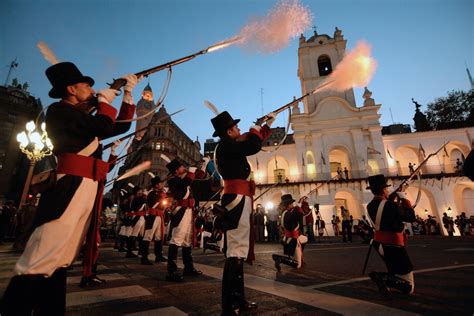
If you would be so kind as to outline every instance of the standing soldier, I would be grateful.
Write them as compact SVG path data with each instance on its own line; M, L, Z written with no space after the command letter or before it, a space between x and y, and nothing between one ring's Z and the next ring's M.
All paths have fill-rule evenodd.
M192 248L194 241L194 217L193 210L195 202L192 194L191 187L193 181L195 177L196 167L190 167L187 169L178 159L174 159L166 165L169 171L171 177L168 181L169 193L174 199L175 205L172 211L170 231L170 239L168 251L168 274L166 278L167 281L181 282L184 278L177 273L177 265L176 263L178 251L178 247L182 247L182 258L184 266L183 276L197 276L203 274L193 266L192 252Z
M154 245L155 263L166 262L167 260L163 255L163 247L162 243L164 239L164 212L167 207L168 202L166 198L166 194L163 189L163 183L160 178L160 177L156 176L151 179L151 185L152 187L147 196L148 214L145 220L145 231L143 240L142 257L142 264L148 264L152 263L148 260L149 244L154 239Z
M49 135L54 145L54 153L57 157L57 182L52 189L42 194L35 220L35 229L15 267L15 273L4 295L2 315L19 314L23 315L36 314L60 315L64 314L66 303L66 267L70 266L74 261L86 235L85 268L91 269L98 252L97 228L100 214L103 187L108 169L108 163L101 160L102 150L98 141L126 132L130 128L130 123L116 123L116 119L131 119L135 111L131 91L138 81L136 75L129 75L124 78L127 82L119 115L111 104L119 91L111 89L98 90L97 97L96 114L91 113L91 101L94 97L95 91L91 88L95 81L88 76L84 76L74 64L69 62L60 62L48 68L45 73L52 85L49 96L61 100L49 106L46 116L46 123Z
M283 210L281 217L281 225L283 229L283 237L282 242L285 256L273 254L272 257L275 262L275 266L278 271L282 270L279 264L283 263L293 267L294 268L300 268L303 264L303 248L308 239L307 237L301 234L302 230L300 226L303 216L303 210L299 207L294 205L295 200L293 199L291 194L286 194L281 197L281 202L279 208Z
M372 245L382 258L386 265L388 273L376 272L372 272L368 275L377 285L380 292L384 295L389 295L388 288L393 288L405 294L409 294L413 293L414 289L413 266L406 250L406 239L404 235L404 222L411 222L415 221L415 214L410 202L406 197L405 192L397 192L389 196L386 181L384 175L376 175L368 178L369 188L374 195L373 200L366 206L371 219L375 224L375 233ZM399 205L394 202L395 196L397 194L401 204Z
M132 189L133 195L130 205L130 218L131 216L130 224L128 227L127 252L125 258L137 258L138 256L132 252L136 246L136 241L138 237L142 237L144 232L144 227L145 221L144 217L146 213L146 197L143 191L140 187L136 186ZM139 241L139 246L142 247L141 241ZM139 248L139 252L141 252L141 248Z
M254 261L253 247L252 220L251 216L253 203L252 198L255 192L255 183L248 180L251 170L246 157L258 153L261 149L263 140L267 139L271 132L270 127L274 120L275 114L271 113L266 125L252 127L249 132L242 135L237 125L240 120L234 120L228 112L224 111L215 117L211 121L215 130L213 137L219 136L220 140L216 149L216 165L224 181L224 190L221 200L221 204L225 211L217 215L215 223L216 229L222 229L225 233L225 239L224 252L226 257L222 282L222 306L224 315L240 314L244 310L253 309L257 307L255 303L246 302L244 291L243 262L246 258L250 262Z

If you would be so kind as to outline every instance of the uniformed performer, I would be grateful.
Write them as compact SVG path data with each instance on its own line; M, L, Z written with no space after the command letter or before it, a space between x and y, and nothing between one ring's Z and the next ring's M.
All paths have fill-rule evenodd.
M145 231L143 239L142 260L143 265L151 263L148 258L149 245L152 240L154 241L154 245L155 263L163 262L167 262L167 258L163 256L164 225L164 212L168 205L167 195L164 190L163 183L159 176L156 176L151 179L151 189L147 195L148 214L145 219Z
M168 274L166 278L167 281L181 282L184 278L177 273L177 266L176 261L177 259L178 247L182 247L182 258L184 266L183 276L197 276L203 274L193 266L192 249L195 240L194 231L194 216L193 211L195 204L192 193L191 186L195 177L196 167L190 167L187 169L178 159L174 159L166 165L170 174L170 178L168 181L169 194L174 200L175 205L173 206L170 227L170 238L168 252Z
M387 268L387 273L377 272L372 272L368 275L377 285L380 291L384 296L389 294L388 288L397 290L405 294L409 294L413 293L414 289L413 266L406 250L406 237L404 234L404 222L411 222L415 221L415 212L406 196L405 192L397 192L389 196L388 186L384 175L376 175L368 178L369 186L366 188L371 190L374 195L373 200L366 206L370 217L375 226L375 233L372 246L379 254L385 263ZM394 203L395 195L397 194L401 204Z
M103 185L109 167L107 162L101 161L102 151L98 141L126 132L130 128L130 123L115 123L116 119L131 119L135 111L131 92L138 80L135 75L126 76L127 84L125 88L124 97L118 117L116 109L110 105L119 91L110 89L99 90L95 115L90 110L95 92L92 87L94 80L88 76L84 76L72 62L60 62L48 68L45 73L52 85L49 96L61 100L49 106L46 116L46 126L54 147L53 151L57 158L57 182L53 188L42 194L35 220L36 228L32 234L22 255L15 265L15 273L4 295L2 315L27 315L31 314L58 315L64 314L66 304L66 268L73 263L87 234L85 251L86 267L91 269L98 252L98 239L97 234L100 214Z
M127 251L126 258L134 258L138 257L134 252L133 254L133 249L137 240L139 245L139 254L141 255L143 250L143 246L142 239L144 235L145 229L145 217L147 210L147 202L146 204L147 197L143 189L137 186L133 188L134 192L134 196L131 202L131 214L132 218L131 223L129 230L130 231L129 238L129 244L127 244Z
M270 127L276 115L270 112L271 119L263 126L253 126L248 133L241 135L238 126L239 119L234 120L228 112L224 111L215 117L211 121L215 130L213 137L219 136L220 140L216 149L216 162L217 168L224 181L224 189L220 205L225 208L225 212L217 217L215 221L215 228L225 231L224 251L226 258L222 282L222 302L223 314L227 315L238 314L244 310L257 308L256 304L247 302L244 295L243 262L246 258L250 262L254 260L251 224L252 220L251 216L253 203L252 198L255 191L255 183L249 180L251 169L246 157L258 153L261 149L263 140L269 137L271 132Z
M282 263L290 266L294 268L301 268L303 264L303 249L308 240L306 236L302 234L303 227L300 226L305 212L301 208L294 204L295 200L293 199L291 194L284 194L281 198L281 202L279 207L282 211L281 220L280 220L283 231L283 236L282 241L285 257L277 254L273 254L272 257L275 263L275 267L279 272L281 269L280 264Z

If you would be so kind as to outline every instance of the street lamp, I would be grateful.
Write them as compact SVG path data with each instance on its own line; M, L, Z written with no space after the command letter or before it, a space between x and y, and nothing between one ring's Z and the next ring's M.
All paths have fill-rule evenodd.
M25 153L30 162L29 168L22 194L19 206L19 210L25 202L32 176L35 164L43 158L52 154L53 145L46 132L46 125L43 121L41 125L41 131L37 132L35 122L31 121L26 124L26 131L17 134L17 140L19 143L19 147L22 152Z

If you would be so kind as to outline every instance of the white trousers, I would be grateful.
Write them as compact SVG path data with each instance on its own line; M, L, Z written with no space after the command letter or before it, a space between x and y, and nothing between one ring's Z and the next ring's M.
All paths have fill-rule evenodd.
M176 246L180 247L191 247L193 244L193 216L191 208L186 208L185 213L178 226L172 228L170 244L178 245Z
M162 218L159 216L155 216L155 217L152 228L145 231L143 239L145 241L150 241L154 240L159 241L161 240L162 232Z
M16 274L41 274L50 277L56 269L69 266L73 263L79 251L83 244L89 225L97 191L98 183L91 179L83 178L81 183L64 212L58 219L43 224L35 229L29 240L23 253L17 262L14 269Z
M235 200L244 198L245 200L242 212L239 221L237 229L227 230L226 233L226 241L227 245L226 256L227 257L247 258L249 249L250 227L250 215L252 210L251 197L247 196L243 196L238 194ZM232 201L229 205L235 204ZM232 209L227 210L232 212Z

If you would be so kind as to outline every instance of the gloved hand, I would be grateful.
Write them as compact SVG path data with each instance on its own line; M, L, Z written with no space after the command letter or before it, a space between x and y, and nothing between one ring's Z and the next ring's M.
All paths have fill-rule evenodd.
M200 165L200 169L205 172L207 166L210 160L210 158L206 156L207 157L204 157L203 156L202 161Z
M127 82L124 88L124 91L127 92L131 92L139 81L144 77L140 76L139 78L134 74L128 74L128 75L121 77L121 79L125 79Z
M196 167L189 167L188 170L188 172L193 173L195 173L197 169Z
M97 92L98 101L101 102L103 102L108 104L112 104L116 96L120 94L120 92L119 90L111 89L102 89Z
M116 149L121 143L121 142L119 139L114 141L112 146L111 149L111 155L117 156L116 155Z
M266 115L266 116L270 118L266 121L266 124L269 126L267 127L271 127L271 126L275 120L275 119L277 115L276 113L272 112L271 112Z
M401 191L399 192L397 192L398 197L401 199L407 199L407 196L405 192Z

